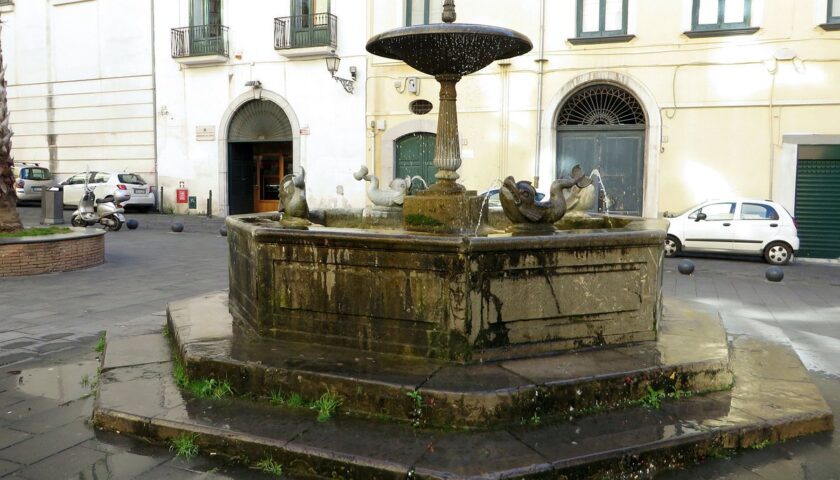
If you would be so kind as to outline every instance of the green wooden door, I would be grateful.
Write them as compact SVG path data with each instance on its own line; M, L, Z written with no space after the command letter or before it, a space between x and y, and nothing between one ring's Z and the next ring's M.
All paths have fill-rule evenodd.
M805 257L824 258L840 258L840 146L800 146L797 165L795 208L795 214L798 224L798 234L800 241L800 248L798 255Z
M423 178L429 186L435 182L435 176L437 169L432 163L434 157L436 140L436 134L421 132L416 132L404 136L397 139L395 147L396 151L395 160L395 178L403 178L407 176L411 177L418 176Z
M596 169L600 175L600 187L606 199L606 204L603 209L613 213L638 216L642 215L644 192L644 130L638 127L626 128L612 126L606 128L590 127L576 128L570 127L557 133L557 177L569 177L573 167L579 163L586 174Z
M292 22L292 46L298 48L313 46L329 45L330 36L329 27L330 0L292 0L291 10L293 15Z

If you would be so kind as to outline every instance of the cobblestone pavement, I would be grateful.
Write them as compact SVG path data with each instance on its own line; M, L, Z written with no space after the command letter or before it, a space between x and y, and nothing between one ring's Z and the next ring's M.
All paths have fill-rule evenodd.
M102 331L108 330L110 335L127 335L161 330L166 302L227 288L227 244L217 233L221 219L186 218L186 233L176 234L169 231L173 216L135 214L142 228L106 234L106 264L88 270L23 278L0 279L0 477L34 479L77 478L170 478L262 478L258 472L227 467L207 457L186 461L175 459L169 450L94 431L87 425L92 403L90 394L98 363L93 347ZM676 274L678 259L665 261L664 295L694 300L720 311L731 335L754 335L793 345L836 414L840 410L840 265L797 263L785 268L786 279L777 285L763 280L767 265L757 260L692 258L697 267L694 276ZM840 479L840 442L827 433L712 462L685 471L666 473L663 478L772 480L779 479ZM38 209L24 208L22 214L27 225L37 223Z

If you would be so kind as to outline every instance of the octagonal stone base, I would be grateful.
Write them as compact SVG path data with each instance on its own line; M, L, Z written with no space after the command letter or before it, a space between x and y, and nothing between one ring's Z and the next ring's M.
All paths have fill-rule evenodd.
M621 228L573 231L539 236L510 236L426 235L402 231L312 227L307 231L285 230L267 216L240 216L227 218L230 253L230 311L242 331L291 341L461 362L521 357L553 351L655 340L659 308L665 222L636 220Z

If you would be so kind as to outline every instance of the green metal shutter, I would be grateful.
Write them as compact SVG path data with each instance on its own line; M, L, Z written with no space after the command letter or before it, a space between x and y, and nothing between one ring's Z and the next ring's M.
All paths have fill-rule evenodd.
M801 245L799 255L803 257L826 258L840 258L840 146L800 146L797 165L795 214L798 224L798 233Z
M397 139L396 144L396 169L395 178L401 178L418 176L423 178L428 185L432 185L436 180L435 176L437 169L432 163L434 158L436 142L436 135L431 133L415 132Z

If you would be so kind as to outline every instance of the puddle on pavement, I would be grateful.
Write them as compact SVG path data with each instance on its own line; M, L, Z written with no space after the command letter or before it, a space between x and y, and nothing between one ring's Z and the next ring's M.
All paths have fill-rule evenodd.
M95 386L97 370L99 364L99 360L89 360L63 365L54 365L46 367L26 369L14 374L15 388L20 392L34 396L41 396L58 400L75 400L91 393Z

